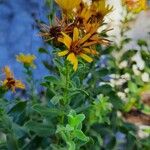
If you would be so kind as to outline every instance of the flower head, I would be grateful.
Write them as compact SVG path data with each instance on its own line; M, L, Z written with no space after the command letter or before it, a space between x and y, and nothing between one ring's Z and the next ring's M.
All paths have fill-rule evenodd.
M13 74L8 66L5 66L3 70L3 71L5 74L5 79L6 80L2 81L2 85L7 88L12 90L14 93L16 88L17 90L17 88L20 89L25 89L25 85L19 80L17 80L15 79Z
M92 22L94 19L94 22L100 22L101 23L106 15L112 11L113 7L110 7L110 6L106 4L106 0L93 0L92 2L91 9L93 13L92 17L91 18Z
M37 58L33 55L27 54L27 55L20 53L20 54L16 56L17 61L18 61L26 65L30 66L34 68L35 67L34 62L34 60Z
M39 24L40 30L40 31L39 35L44 38L46 42L51 41L52 41L54 45L58 46L58 38L62 36L61 32L70 33L73 31L73 24L66 22L65 18L64 18L61 20L60 20L56 17L54 21L54 25L50 26L47 25L42 23L43 24Z
M56 3L65 11L71 11L75 8L78 7L81 2L81 0L55 0Z
M63 26L57 26L59 25L55 26L49 26L45 24L39 24L40 30L40 31L39 35L45 39L45 41L57 40L57 38L61 35L62 27Z
M46 39L46 41L52 41L52 44L57 47L61 47L63 42L64 46L65 44L66 49L60 52L58 52L58 56L66 56L69 61L73 64L73 69L76 71L78 67L78 57L80 57L84 59L84 60L88 62L92 62L93 58L88 55L90 54L95 55L99 54L98 53L95 49L96 44L103 44L108 45L109 41L99 36L103 35L98 33L97 32L99 28L99 27L103 25L104 17L113 9L107 5L105 0L92 0L89 4L85 2L82 0L55 0L56 3L63 9L60 21L56 16L57 21L55 25L55 21L52 26L47 26L43 25L40 35Z
M148 9L147 8L147 0L123 0L123 4L126 5L128 10L135 13L139 13L140 11Z
M58 39L61 42L67 47L67 49L63 51L59 52L58 51L58 56L63 56L67 55L67 60L69 60L73 65L73 69L76 71L78 67L78 56L79 56L89 63L93 61L93 59L86 54L91 54L95 55L99 53L95 50L88 47L94 44L87 41L93 36L92 33L90 33L86 34L83 38L79 38L79 32L78 28L75 27L73 33L73 38L72 38L66 34L62 32L63 37Z
M93 1L92 1L91 5L89 5L83 2L81 3L76 12L76 16L78 17L76 17L80 24L80 25L88 23L97 23L101 24L102 23L104 18L108 13L112 11L112 7L111 7L108 5L106 5L106 1L104 0L95 0Z

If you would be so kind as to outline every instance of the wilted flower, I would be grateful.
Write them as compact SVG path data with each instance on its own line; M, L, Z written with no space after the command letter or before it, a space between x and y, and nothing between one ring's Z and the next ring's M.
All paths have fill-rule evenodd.
M51 25L42 24L44 23L40 24L39 25L40 31L39 35L44 38L46 42L51 41L52 41L54 45L58 46L58 38L62 36L61 32L64 32L68 34L68 33L72 33L74 26L74 24L72 23L66 23L66 21L64 17L62 20L59 20L56 16L54 23L54 25L50 26Z
M17 90L17 88L20 89L25 89L25 85L19 80L17 80L15 79L13 74L8 66L5 66L3 70L4 74L5 72L5 77L6 77L4 81L2 81L2 85L7 88L13 91L14 93L16 88Z
M16 60L19 62L23 63L23 64L34 68L35 67L34 60L37 58L33 55L28 54L26 55L22 53L18 54L20 55L16 55Z

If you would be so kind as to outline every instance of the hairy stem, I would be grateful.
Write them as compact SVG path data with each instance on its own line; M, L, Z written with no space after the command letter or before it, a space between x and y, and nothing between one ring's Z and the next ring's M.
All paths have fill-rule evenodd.
M67 61L66 66L66 71L65 78L66 76L65 81L65 85L64 98L64 104L67 104L68 102L68 95L69 81L69 65Z

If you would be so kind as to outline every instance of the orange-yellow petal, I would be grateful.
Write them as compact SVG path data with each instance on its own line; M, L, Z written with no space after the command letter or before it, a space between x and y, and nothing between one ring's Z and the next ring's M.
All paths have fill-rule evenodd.
M59 42L64 43L64 39L59 37L58 40Z
M63 9L69 11L74 9L72 8L78 7L76 6L80 6L79 5L81 1L82 0L55 0L56 3Z
M15 80L15 87L21 89L25 89L25 85L19 80Z
M4 74L5 72L6 78L10 78L14 77L13 74L8 66L5 66L3 70Z
M62 31L63 38L61 39L59 39L59 41L65 44L68 49L69 49L72 42L72 40L68 35L63 32ZM62 39L63 39L63 40L62 41Z
M74 53L70 53L67 58L67 60L69 60L73 66L74 71L76 71L78 67L78 60Z
M90 41L92 42L86 42L82 45L85 47L86 47L97 44L99 42L95 41Z
M59 57L60 56L64 56L67 55L69 51L67 50L62 51L57 53Z
M91 37L91 33L87 33L89 34L86 34L83 38L79 40L79 44L82 44L86 41Z
M83 50L87 53L95 55L99 53L95 50L87 48L83 48Z
M73 33L73 41L77 41L79 37L79 32L78 28L75 27Z
M83 53L80 53L80 57L81 57L85 60L90 63L94 60L93 59L87 55Z

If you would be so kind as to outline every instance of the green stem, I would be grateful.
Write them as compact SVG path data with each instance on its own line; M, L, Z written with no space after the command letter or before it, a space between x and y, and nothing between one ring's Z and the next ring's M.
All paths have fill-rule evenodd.
M27 79L30 90L30 95L29 93L31 100L32 98L32 104L34 104L36 100L34 92L35 87L34 89L34 80L31 68L30 69L27 65L27 67L25 67L26 71Z
M69 81L69 65L67 61L66 66L66 75L65 73L66 78L65 85L64 98L64 104L67 104L68 102L68 95Z

